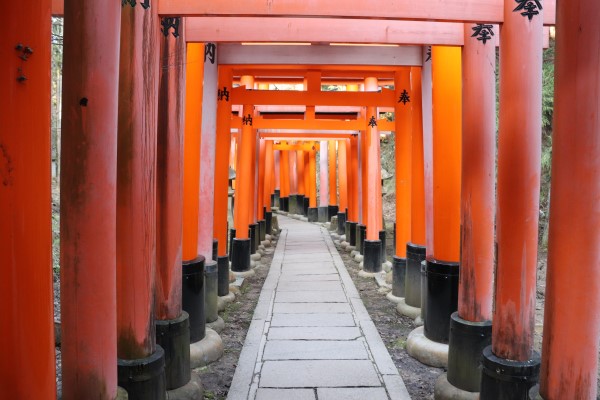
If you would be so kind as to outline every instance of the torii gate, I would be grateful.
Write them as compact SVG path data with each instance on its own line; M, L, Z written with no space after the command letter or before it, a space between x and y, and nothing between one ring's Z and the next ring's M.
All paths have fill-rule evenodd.
M242 3L163 0L150 9L157 29L158 15L215 18L242 16L302 18L307 25L317 23L319 17L333 18L340 32L349 32L347 42L381 42L352 32L357 21L384 29L391 19L421 21L502 24L500 128L498 156L497 270L492 348L485 353L485 371L502 370L495 376L486 373L481 397L494 399L503 389L502 368L515 368L531 376L525 387L534 382L537 368L532 349L532 326L535 296L535 266L537 235L540 115L542 23L554 24L554 5L545 1L543 13L532 2L492 1L449 1L442 8L435 0L397 2L391 10L384 0L366 3L355 0L316 3L255 0ZM116 275L117 245L117 125L120 12L118 3L66 1L63 155L63 217L63 325L65 333L63 352L65 398L96 396L112 400L116 396L117 322ZM3 51L7 99L1 112L3 125L7 128L0 137L2 151L0 205L2 221L0 248L8 266L6 279L2 280L0 305L10 325L3 342L10 343L0 369L8 384L1 388L9 398L54 398L50 257L49 171L48 132L50 14L62 12L61 3L46 1L3 2L0 8L8 17L8 44ZM600 5L590 0L559 3L558 20L555 136L548 283L541 394L547 399L596 397L598 316L571 311L580 309L583 292L592 311L598 308L598 217L598 102L598 38ZM469 319L469 312L483 306L488 311L473 319L490 319L489 296L470 296L476 303L459 302L459 317ZM433 216L428 233L433 260L441 244L436 239L445 223L430 210L425 215ZM434 31L423 29L410 40L398 39L396 43L441 44ZM465 280L489 270L490 264L473 266L473 275L463 257L462 264ZM142 299L135 299L145 309L150 309L151 282ZM154 317L147 311L133 315L143 327ZM482 177L477 189L489 197L489 180ZM140 37L142 17L137 15L132 40ZM482 235L489 241L493 225L481 223ZM483 93L474 86L464 86L463 95ZM468 125L471 108L463 104L464 127ZM433 153L433 182L441 165ZM573 115L578 116L575 136L569 130ZM576 220L580 230L566 230L567 222ZM487 208L481 215L487 222L494 213ZM443 50L433 50L433 59L445 57ZM125 228L136 216L118 221ZM139 208L155 207L144 198ZM434 200L442 195L426 188ZM146 55L153 58L158 51L154 47ZM140 227L151 236L152 228L145 225ZM28 364L32 351L38 363ZM469 24L462 29L467 37L471 33ZM30 114L31 108L40 112L35 119ZM149 102L158 102L157 89ZM461 289L480 286L462 283ZM483 98L491 98L488 86ZM124 203L137 200L135 194ZM151 341L145 350L154 350ZM419 35L428 39L417 43ZM571 262L580 267L573 272ZM564 365L575 366L565 372ZM34 376L38 384L30 385Z

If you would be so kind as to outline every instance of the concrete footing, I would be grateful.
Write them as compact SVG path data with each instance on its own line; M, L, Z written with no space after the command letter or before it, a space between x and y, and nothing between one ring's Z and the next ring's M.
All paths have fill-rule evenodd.
M225 327L225 323L223 319L219 316L215 321L206 323L206 327L211 329L220 334Z
M386 298L392 302L392 303L396 303L396 304L404 301L404 298L402 297L398 297L393 295L392 292L388 292L390 293L387 293Z
M233 292L229 292L227 295L223 296L219 296L217 300L217 307L219 312L224 311L228 304L229 304L234 301L235 297L235 295Z
M386 260L386 261L382 263L382 269L386 272L390 272L392 269L392 264L391 262Z
M427 338L424 333L424 327L421 326L412 331L408 336L407 341L407 352L414 358L427 365L440 368L447 368L448 362L448 354L449 346L446 344L435 342Z
M362 270L357 274L361 277L368 278L375 278L376 275L381 275L381 272L367 272L363 270Z
M418 308L407 305L404 298L402 298L402 301L398 302L398 304L396 308L397 313L404 316L414 319L420 318L421 314L421 308Z
M236 276L236 280L238 277L247 278L253 276L256 274L254 270L252 269L251 269L247 271L241 271L239 272L235 271L232 273Z
M479 400L480 392L470 392L462 390L452 385L447 379L447 374L445 373L440 376L436 382L434 390L434 400Z
M191 368L197 368L205 366L219 359L222 355L224 351L223 343L219 334L210 328L206 328L206 333L203 339L190 345L190 362Z
M255 254L251 254L250 259L251 257L251 261L259 261L262 257L260 253L253 253Z
M204 393L200 376L196 373L192 371L190 381L185 385L179 388L173 390L167 391L167 400L201 400L205 397L203 395Z
M364 256L361 254L359 253L354 256L354 261L358 262L359 263L363 261L364 260Z
M127 391L123 388L121 387L117 387L117 395L116 400L128 400L128 395Z

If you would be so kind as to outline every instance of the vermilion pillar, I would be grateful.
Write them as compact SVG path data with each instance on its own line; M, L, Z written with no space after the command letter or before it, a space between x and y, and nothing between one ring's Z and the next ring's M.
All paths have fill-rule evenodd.
M279 170L280 176L280 209L283 211L289 211L289 155L288 150L280 150L280 166Z
M8 399L56 399L53 315L51 206L50 109L51 102L50 61L51 1L27 1L1 3L0 10L6 19L0 66L3 93L0 103L0 256L2 275L0 282L0 310L3 320L0 338L4 344L0 364L0 397ZM107 296L108 321L99 321L87 313L79 314L74 307L63 306L63 321L73 328L81 317L82 335L68 335L66 384L70 398L78 394L91 394L95 390L109 390L109 395L97 398L107 399L116 393L114 344L103 354L98 351L106 339L86 335L94 325L114 339L115 318L114 307L114 263L95 263L100 270L89 271L76 267L77 249L74 234L80 229L87 233L95 232L83 215L92 210L91 217L99 221L100 213L81 190L86 189L90 170L71 168L78 160L81 167L87 158L72 150L86 142L89 126L81 124L80 94L87 93L89 68L99 61L92 55L79 58L93 65L80 64L76 72L74 59L84 32L90 41L105 48L110 54L104 61L113 67L103 72L103 76L115 77L118 51L118 5L94 5L86 9L77 3L67 1L67 17L71 24L76 14L99 12L107 17L107 36L96 36L98 25L77 23L68 27L68 33L80 31L81 35L65 41L65 67L74 74L65 81L64 108L73 113L63 116L63 148L74 164L63 167L63 190L74 195L72 200L76 205L62 226L74 228L69 232L63 231L63 243L70 251L64 255L62 287L68 297L79 300L82 307L96 315L92 302L83 299ZM116 84L109 84L99 93L90 124L94 130L95 115L108 111L103 122L114 129L107 136L95 135L87 145L95 149L98 141L110 144L115 142L116 108L106 109L106 105L116 101ZM99 293L79 293L74 278L79 270L82 285L88 286L95 276L107 275L100 283ZM82 247L110 251L114 254L114 243L96 246L85 233L79 242ZM109 160L114 160L115 152L113 146L93 154L102 166L108 152ZM75 349L88 339L94 355L77 357ZM99 367L88 363L97 355L109 364ZM101 194L103 200L111 197L111 191ZM104 184L103 176L99 172L97 183ZM96 372L98 381L87 380ZM76 379L78 374L83 378L79 383ZM114 215L114 206L107 211ZM109 223L100 225L104 230Z
M458 291L458 269L460 257L460 217L461 133L462 128L461 117L461 49L457 47L446 47L436 46L432 48L433 103L433 237L435 245L432 257L428 257L427 268L427 308L424 321L424 333L431 340L443 343L448 343L450 316L457 309Z
M378 115L376 107L369 106L366 111L367 121L367 128L365 134L366 144L365 155L367 167L366 186L366 202L363 206L363 210L368 210L366 219L363 219L367 226L363 252L364 256L364 272L379 272L381 268L382 257L381 256L382 242L380 239L380 232L382 228L381 209L382 196L381 191L380 139L377 124ZM377 78L365 78L365 91L373 92L378 90Z
M481 397L490 399L511 397L516 398L526 396L526 391L537 381L539 372L539 357L533 350L538 232L541 139L541 121L543 10L534 3L524 3L517 7L508 1L504 4L504 22L500 37L500 105L498 142L496 238L497 256L492 346L484 351L484 372L482 376ZM504 376L522 375L517 386L504 383ZM487 371L502 371L489 375Z
M273 140L265 140L265 180L263 194L262 192L263 198L265 214L265 235L272 235L272 222L271 199L274 189L274 161Z
M289 212L293 214L301 214L298 205L298 180L297 157L297 151L293 150L288 150L289 172L289 184L290 188L289 201ZM302 162L302 160L298 160L298 164Z
M353 168L353 158L357 153L356 142L349 138L345 139L346 147L347 192L346 227L345 231L346 233L346 241L348 244L347 250L352 251L356 249L356 245L357 207L355 194L358 183L356 180L357 172Z
M304 183L306 194L303 200L302 209L303 207L303 213L308 217L308 210L310 206L310 180L309 153L310 149L306 151L303 151L304 173ZM305 143L307 142L302 142Z
M259 239L257 239L259 243L265 240L266 230L266 223L264 205L265 176L266 143L265 139L259 139L259 146L258 171L258 179L257 202L257 215L259 226Z
M339 190L339 202L338 223L338 234L342 235L345 233L346 211L348 206L347 199L348 194L347 187L347 176L348 178L346 160L346 144L345 140L340 140L337 142L338 146L338 168Z
M297 169L297 173L298 191L297 201L296 205L298 214L304 214L304 199L308 197L308 189L305 184L305 175L309 171L305 171L304 164L304 150L296 150Z
M319 184L318 218L319 222L326 222L328 219L329 187L329 178L328 169L329 165L328 160L328 141L320 141L319 176L320 186Z
M333 216L337 214L338 210L337 189L336 162L336 141L332 140L328 140L328 158L329 188L328 221L330 221Z
M424 169L425 215L425 228L426 254L428 258L433 256L434 244L433 199L433 118L432 111L433 107L432 90L432 75L431 46L424 46L423 51L423 64L421 74L422 102L422 114Z
M156 346L154 303L156 257L156 156L159 64L159 20L156 7L146 8L139 3L135 5L124 4L121 11L121 49L119 79L119 110L117 176L117 254L117 351L119 359L119 384L128 390L130 398L141 398L149 391L156 393L150 398L162 399L166 397L164 375L146 373L142 365L164 363L162 348Z
M465 24L464 35L462 84L463 88L463 110L461 193L461 269L459 285L458 312L452 314L451 321L447 378L452 385L462 390L473 392L479 392L481 379L480 358L484 348L491 343L491 324L494 270L494 206L495 146L495 64L496 52L493 40L481 40L475 33L485 30L484 37L493 36L497 28L490 25L479 25Z
M405 297L405 289L407 257L407 245L410 241L411 225L411 203L412 199L411 192L412 186L411 182L412 176L411 172L412 162L412 110L413 98L411 85L410 66L395 70L394 83L396 97L395 112L395 181L396 205L395 242L395 253L393 259L393 287L392 294L397 297Z
M598 55L600 51L600 30L597 22L600 18L600 3L580 0L567 3L558 2L557 28L552 175L549 245L540 395L546 400L563 399L595 399L597 395L597 361L599 330L600 326L598 313L600 298L598 287L600 258L600 215L598 211L600 196L600 145L598 138L600 127L598 118L600 85Z
M313 144L312 149L308 151L309 163L309 168L308 172L309 178L309 197L308 220L310 222L317 222L318 220L317 196L316 189L316 148L314 145L315 142L310 142Z
M274 150L273 158L274 168L273 174L274 180L273 184L274 192L273 204L278 207L280 207L281 182L280 173L280 165L281 163L280 158L281 152L277 150Z

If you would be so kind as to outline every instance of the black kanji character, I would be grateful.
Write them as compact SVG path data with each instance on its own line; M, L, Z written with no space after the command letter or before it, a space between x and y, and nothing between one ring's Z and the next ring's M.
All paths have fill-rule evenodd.
M180 17L167 17L161 19L161 23L162 27L161 30L164 36L167 37L171 28L173 28L173 33L172 33L175 38L179 37L179 33Z
M251 115L249 113L248 115L243 117L242 122L245 126L246 125L252 126L253 124L253 119Z
M410 97L406 89L404 89L400 96L398 103L402 102L405 106L406 104L406 103L410 102Z
M226 87L224 87L223 90L219 89L218 90L218 100L220 101L224 99L229 102L229 98L230 94Z
M368 124L369 126L373 127L377 126L377 122L375 116L371 116L371 117Z
M216 45L213 43L207 43L205 46L205 51L204 60L206 63L207 57L211 64L215 64L216 50Z
M534 16L539 14L538 8L540 10L544 9L543 8L540 0L515 0L519 5L512 11L515 12L526 10L520 13L522 16L526 16L531 21Z
M491 40L492 36L494 36L493 27L493 25L487 24L477 24L476 26L472 28L474 32L471 37L477 37L477 40L482 41L484 45L485 45L488 40Z

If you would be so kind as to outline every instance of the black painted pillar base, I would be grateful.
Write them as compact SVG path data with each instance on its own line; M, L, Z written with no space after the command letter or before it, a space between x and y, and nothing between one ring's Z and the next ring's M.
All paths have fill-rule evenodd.
M235 228L231 228L229 231L229 246L228 248L229 260L232 261L232 256L233 250L232 252L233 246L233 241L236 236L236 230Z
M212 254L212 260L216 261L217 260L218 252L218 239L214 238L213 237Z
M396 222L394 222L393 227L393 253L394 255L397 254L396 243Z
M272 229L272 212L269 212L265 211L264 216L265 214L266 228L266 234L267 234L271 235Z
M161 346L164 351L165 367L166 389L171 390L179 388L187 384L191 380L190 357L190 342L189 315L183 310L179 318L171 320L156 320L156 338L157 344Z
M426 247L411 243L407 243L406 248L406 276L405 299L406 304L413 307L420 308L421 306L421 262L425 260L426 254Z
M432 259L427 261L426 277L427 281L426 287L427 307L424 323L424 333L427 338L438 343L449 343L450 319L453 312L457 311L458 303L459 267L459 263L445 262Z
M205 262L205 310L206 322L210 323L216 321L218 318L218 269L217 262L213 260Z
M503 359L498 357L493 354L491 346L487 346L483 352L483 365L481 385L480 398L486 400L530 399L529 394L530 390L537 384L539 377L541 360L538 352L533 352L531 359L526 361L515 361Z
M364 240L364 250L363 271L370 273L374 273L381 272L382 268L381 257L381 240Z
M381 262L383 263L387 261L386 244L386 232L385 230L381 230L380 232L379 230L379 238L381 242Z
M276 195L272 194L270 196L270 203L271 207L275 207L279 204L277 202L276 204L275 196Z
M346 213L340 212L338 212L337 217L337 221L338 225L337 230L338 235L344 235L345 233Z
M306 196L301 194L297 196L296 203L297 214L305 215L304 214L304 204Z
M233 240L232 253L232 261L231 270L234 272L242 272L250 270L250 251L251 239L240 239L236 238Z
M229 294L229 256L222 256L217 258L218 280L218 296L225 296Z
M249 224L249 232L248 234L250 238L250 248L251 254L255 253L256 252L258 236L257 238L257 229L258 224L252 223L254 224Z
M303 203L302 214L307 217L308 217L308 213L310 202L310 198L305 196L303 199Z
M331 221L331 218L337 215L339 211L339 207L336 205L329 205L328 208L328 221Z
M130 360L118 359L118 385L127 391L129 400L166 400L165 359L165 353L161 346L157 345L155 352L148 357L140 359Z
M308 209L308 222L317 222L318 220L318 208L314 207L313 209L312 207Z
M328 221L328 206L323 206L325 207L318 207L318 222L324 223Z
M289 212L289 197L280 197L280 202L279 200L280 207L279 207L281 211L288 212Z
M479 392L481 384L482 356L484 349L491 344L492 326L492 321L474 322L468 321L463 319L458 316L458 312L454 312L451 316L450 329L447 378L449 383L462 390L470 392Z
M259 231L259 243L265 240L266 230L266 220L263 219L258 221Z
M355 243L355 250L360 254L364 254L363 250L363 246L364 242L363 237L362 238L363 231L361 228L361 224L357 223L355 227L355 238L356 236Z
M276 189L275 188L274 193L272 196L273 201L272 203L272 207L275 207L280 206L280 189Z
M288 212L291 214L299 214L300 212L297 206L298 202L298 195L294 194L293 194L289 196L289 203Z
M205 317L204 301L205 294L204 279L205 259L202 255L191 261L183 261L182 276L182 309L187 312L189 316L190 336L190 343L194 343L203 339L205 335L206 324Z
M360 255L361 253L364 257L364 249L366 237L366 225L359 224L358 227L357 239L360 243L361 244L357 243L357 248L359 249Z
M392 265L392 273L393 277L392 288L392 294L397 297L403 298L405 295L406 263L406 259L395 256L393 256Z
M421 321L425 321L426 317L427 307L427 260L422 261L420 266L421 282Z
M356 247L357 243L357 229L356 231L357 222L354 222L351 221L347 222L347 235L346 239L350 246L352 246Z

